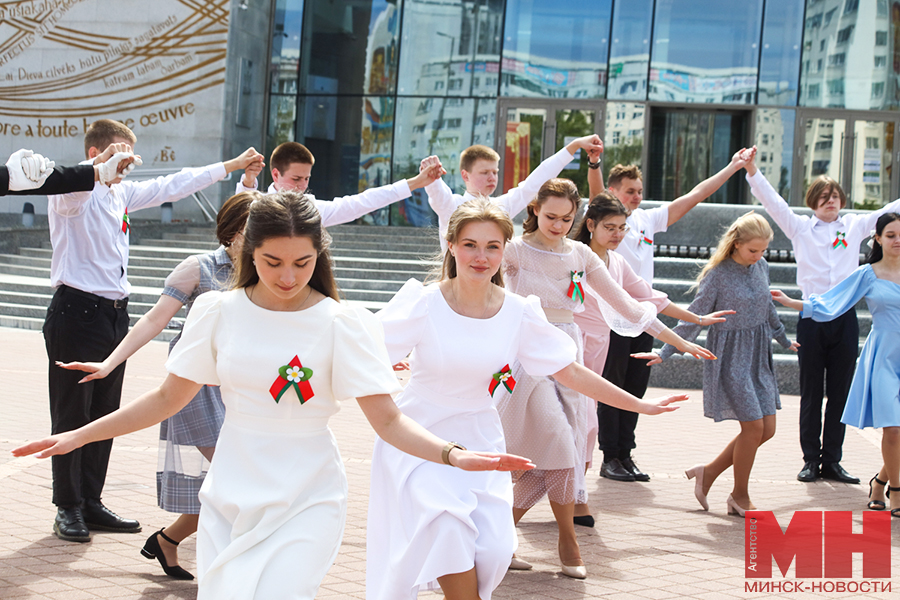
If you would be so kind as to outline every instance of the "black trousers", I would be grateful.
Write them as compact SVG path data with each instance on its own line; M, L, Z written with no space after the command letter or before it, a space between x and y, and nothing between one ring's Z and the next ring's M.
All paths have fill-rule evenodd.
M800 385L801 399L799 423L800 440L804 462L827 463L841 461L842 449L846 426L840 421L854 373L859 343L859 327L855 309L851 309L836 319L821 323L805 317L799 320L797 330L797 340L800 345L799 352ZM823 431L822 414L823 396L827 396Z
M625 337L611 331L609 349L602 376L613 384L639 398L645 394L650 376L650 367L646 366L647 361L631 358L630 354L651 351L654 338L646 332L635 338ZM635 447L635 431L638 419L638 413L617 408L599 402L597 411L599 424L598 442L599 448L604 454L604 460L612 458L628 458Z
M43 332L49 361L49 391L52 434L73 430L114 411L119 407L125 368L124 362L106 378L78 384L87 373L62 369L55 365L55 361L68 362L99 362L108 357L127 333L129 321L126 309L113 307L98 297L63 286L58 289L51 302L43 328ZM89 444L66 455L52 457L53 489L53 503L61 507L78 506L85 499L100 499L106 475L112 443L112 439Z

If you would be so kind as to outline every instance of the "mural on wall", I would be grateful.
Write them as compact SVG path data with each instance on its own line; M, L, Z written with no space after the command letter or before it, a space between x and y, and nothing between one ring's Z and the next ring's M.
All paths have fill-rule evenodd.
M127 124L139 138L135 150L143 156L145 168L162 169L202 165L221 160L225 67L229 11L229 0L172 0L103 2L94 0L25 0L0 2L0 155L25 146L66 165L84 160L83 133L95 118L112 118Z

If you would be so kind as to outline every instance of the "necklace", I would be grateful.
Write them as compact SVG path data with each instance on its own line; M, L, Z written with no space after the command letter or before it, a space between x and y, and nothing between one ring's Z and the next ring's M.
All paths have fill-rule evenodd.
M452 280L449 285L451 289L451 294L453 298L453 302L457 309L458 313L464 316L469 316L462 313L461 306L458 301L455 292ZM485 309L479 318L484 319L491 307L491 303L493 292L495 286L491 283L491 288L489 293L489 297Z
M561 253L565 246L565 238L562 238L559 242L555 247L551 247L547 245L539 239L537 235L533 234L529 236L528 241L535 245L539 246L548 252L555 253Z

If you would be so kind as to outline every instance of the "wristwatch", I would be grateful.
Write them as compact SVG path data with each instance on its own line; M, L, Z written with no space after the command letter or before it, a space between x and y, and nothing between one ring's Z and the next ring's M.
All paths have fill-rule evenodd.
M444 447L442 451L442 459L443 463L448 465L453 466L449 460L451 449L459 449L464 451L467 450L465 447L453 441L447 443Z
M588 167L591 169L599 169L602 163L602 156L600 156L597 162L592 162L588 159Z

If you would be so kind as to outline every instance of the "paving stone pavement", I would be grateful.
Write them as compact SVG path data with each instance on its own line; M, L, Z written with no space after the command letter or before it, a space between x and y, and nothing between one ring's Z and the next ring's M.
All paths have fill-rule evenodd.
M599 478L595 467L588 476L592 510L598 522L596 529L577 528L589 576L585 581L570 580L560 574L556 552L556 529L546 500L526 515L519 529L519 556L535 564L533 571L510 573L495 594L498 599L651 599L684 598L711 599L787 597L792 598L895 598L900 585L900 519L892 519L892 580L893 593L745 592L744 565L744 519L725 515L725 500L731 484L729 471L711 489L709 513L700 510L683 469L712 459L738 430L735 422L715 424L702 416L702 393L691 390L691 399L673 414L640 418L636 461L653 476L650 483L620 483ZM9 450L22 442L49 433L45 351L40 332L0 328L0 505L0 597L4 599L67 600L102 598L194 600L197 585L165 578L156 562L146 560L138 553L147 535L171 522L174 516L156 508L155 477L158 432L155 427L116 440L103 501L121 515L139 519L145 529L140 535L97 533L90 544L63 543L50 532L55 511L50 502L50 461L11 457ZM777 435L759 450L750 490L757 507L772 510L784 528L796 510L852 510L856 531L860 531L867 486L824 482L803 485L794 479L801 465L797 435L798 396L784 396ZM320 598L364 598L366 513L371 450L374 434L356 404L351 401L331 422L345 460L350 489L347 525L340 555L320 588ZM130 360L122 399L126 403L163 380L166 344L153 341ZM880 433L847 428L843 466L866 482L880 465ZM180 548L181 565L194 572L195 543L192 536ZM855 555L853 581L862 581L862 560ZM439 594L423 593L421 598L440 598ZM824 581L806 579L803 585Z

